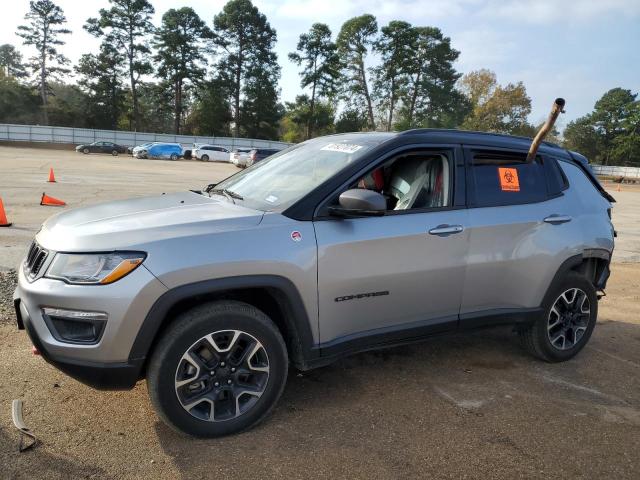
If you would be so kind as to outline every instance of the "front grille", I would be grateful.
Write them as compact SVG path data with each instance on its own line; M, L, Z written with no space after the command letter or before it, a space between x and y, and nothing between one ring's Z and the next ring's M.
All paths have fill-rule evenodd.
M49 252L41 247L34 241L31 246L29 250L26 258L24 267L25 269L25 273L31 278L35 278L38 274L44 263L47 257Z

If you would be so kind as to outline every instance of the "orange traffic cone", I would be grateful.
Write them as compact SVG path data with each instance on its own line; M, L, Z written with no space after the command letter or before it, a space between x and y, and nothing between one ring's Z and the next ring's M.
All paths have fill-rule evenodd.
M48 196L43 192L41 200L40 205L49 206L65 206L66 204L64 201Z
M47 182L54 183L56 182L54 173L53 168L50 168L49 177Z
M5 212L2 200L0 197L0 227L8 227L12 225L12 223L8 222Z

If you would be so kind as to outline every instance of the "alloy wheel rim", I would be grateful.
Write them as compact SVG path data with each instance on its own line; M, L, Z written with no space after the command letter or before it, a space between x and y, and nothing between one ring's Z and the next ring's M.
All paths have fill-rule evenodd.
M559 350L567 350L572 348L578 344L583 337L587 329L590 318L590 302L586 293L582 290L578 288L572 288L563 292L555 301L549 313L547 327L547 334L550 342L553 347Z
M230 420L245 414L254 407L265 391L269 378L269 359L265 348L254 336L239 330L222 330L204 336L192 344L182 356L177 367L175 377L175 391L181 406L191 415L200 420L215 422Z

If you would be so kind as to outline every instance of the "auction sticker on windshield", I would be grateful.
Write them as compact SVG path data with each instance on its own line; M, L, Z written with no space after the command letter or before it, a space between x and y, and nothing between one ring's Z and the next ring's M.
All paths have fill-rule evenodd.
M350 154L354 153L363 147L362 145L350 144L337 143L333 143L324 146L320 150L328 151L332 151L345 153Z

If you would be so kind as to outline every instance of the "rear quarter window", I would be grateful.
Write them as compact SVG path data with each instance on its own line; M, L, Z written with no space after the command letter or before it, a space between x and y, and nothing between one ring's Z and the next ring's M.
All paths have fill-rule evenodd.
M533 162L526 163L526 153L512 153L476 151L472 153L471 172L471 183L472 191L471 200L472 206L480 207L497 206L539 202L548 199L548 187L542 159L538 158Z

